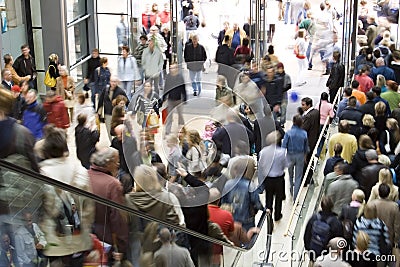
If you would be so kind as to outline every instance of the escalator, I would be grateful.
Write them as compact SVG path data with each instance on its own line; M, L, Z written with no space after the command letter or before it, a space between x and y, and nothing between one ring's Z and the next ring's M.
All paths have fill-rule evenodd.
M113 254L107 253L111 251L127 253L123 257L131 260L134 266L139 266L139 262L143 260L144 252L152 253L162 246L157 235L162 228L168 228L170 233L175 233L177 243L182 246L188 245L184 242L189 238L197 238L202 241L232 249L236 251L236 257L240 259L241 253L251 251L258 239L260 234L255 234L246 246L237 246L206 235L195 232L183 227L158 219L147 214L98 196L91 193L20 167L5 161L0 160L0 230L3 236L7 234L13 247L14 247L19 259L26 255L23 242L21 243L21 233L27 224L27 215L31 215L29 219L43 230L45 243L42 249L37 250L35 263L46 262L46 251L74 251L73 242L77 235L87 235L86 239L82 239L97 245L94 249L91 243L88 251L84 252L82 256L85 261L84 266L108 266ZM94 220L94 205L107 211L116 210L126 218L130 218L135 224L130 224L128 244L127 248L122 248L121 238L115 233L107 232L112 220L105 219L100 222ZM55 206L48 206L48 192L53 192L71 197L79 203L76 204L79 216L73 223L63 225L65 230L71 228L71 231L58 231L58 225L65 221L61 218L57 218ZM270 238L272 231L272 221L270 215L264 212L259 218L257 227L266 229L267 235L264 251L268 252L270 244ZM49 230L52 226L56 231L56 236L51 235ZM104 231L97 231L97 235L88 235L100 227ZM237 266L237 259L229 266ZM93 223L89 226L85 225L88 221ZM107 238L111 233L111 239ZM54 217L48 215L53 213ZM266 252L266 263L268 260Z

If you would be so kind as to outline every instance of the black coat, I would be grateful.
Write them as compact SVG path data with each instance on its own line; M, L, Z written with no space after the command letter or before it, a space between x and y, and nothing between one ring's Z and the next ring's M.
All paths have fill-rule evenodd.
M380 163L375 163L367 166L362 169L362 173L361 177L359 181L359 188L363 191L365 195L365 199L368 200L370 196L372 188L379 180L379 171L384 168L386 168L387 167Z
M279 121L274 121L273 117L269 117L265 116L259 120L255 120L254 125L254 134L255 152L258 154L261 150L263 148L266 146L266 136L273 131L278 130L281 135L282 139L285 133L285 132L280 125Z
M17 120L21 120L22 118L23 113L23 109L25 105L25 99L20 96L22 95L19 95L15 100L13 104L12 111L12 112L10 115L10 117L12 117L16 119Z
M37 76L37 74L35 62L34 58L31 55L29 59L31 63L31 69L27 69L24 61L24 57L25 56L21 55L14 61L13 67L17 73L20 77L24 77L28 75L32 75L31 80L33 79L33 76Z
M207 58L206 52L204 47L203 46L199 44L195 47L194 47L192 43L189 43L185 45L184 56L185 61L187 64L187 68L192 71L200 71L203 69L203 65Z
M356 108L354 108L347 106L341 113L339 116L339 120L345 120L349 121L350 127L349 133L357 137L357 138L360 136L362 124L362 119L364 114Z
M2 80L1 84L3 85L5 89L11 90L12 85L13 87L13 83L11 80L11 86L4 80Z
M365 155L366 150L362 149L358 149L354 155L353 154L352 162L350 165L349 172L356 181L359 182L359 181L362 177L361 178L362 173L361 172L364 167L368 165L368 162Z
M108 86L107 85L106 90L103 91L99 98L98 107L98 109L103 106L104 106L104 114L108 115L112 115L112 113L113 107L112 102L117 96L122 95L126 97L128 99L126 95L125 91L119 87L117 87L115 88L111 98L111 100L109 96L110 87ZM129 100L127 100L126 106L128 107L129 103Z
M254 137L252 132L247 128L243 125L235 122L230 123L217 129L214 133L212 139L216 143L222 145L222 153L229 154L232 158L233 154L233 145L239 140L246 142L249 146L249 155L250 153L250 148L254 141ZM232 138L232 143L231 141Z
M87 62L87 69L86 76L84 76L92 82L94 82L94 72L96 68L101 66L100 61L100 57L95 58L91 57Z
M310 153L312 153L315 147L318 140L319 135L320 119L320 114L318 110L317 109L313 109L303 116L303 122L302 129L304 129L307 133L308 141L310 148Z
M220 64L223 64L229 66L233 65L235 62L234 53L235 51L226 44L223 44L217 48L215 61Z
M326 85L330 90L334 90L339 88L343 86L344 84L345 72L345 68L343 64L339 63L335 63L332 67L329 78L328 79Z
M97 130L93 131L92 131L86 127L78 125L75 129L75 138L77 158L81 161L82 165L83 166L88 169L90 166L90 158L92 154L96 151L96 144L99 140L100 135L98 131Z
M267 80L264 85L265 85L266 90L264 95L267 101L271 108L271 109L276 105L280 105L282 102L282 98L284 90L283 87L284 83L284 79L281 77L276 76L273 80L269 81Z
M369 114L373 116L375 116L375 105L376 103L372 100L368 100L368 101L359 107L359 110L364 114Z

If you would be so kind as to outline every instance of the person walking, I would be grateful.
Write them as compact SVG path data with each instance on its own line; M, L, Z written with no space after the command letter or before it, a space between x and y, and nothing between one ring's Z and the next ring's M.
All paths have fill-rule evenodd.
M293 125L291 129L285 133L282 144L282 148L285 148L287 151L287 155L289 162L288 168L290 185L290 192L293 197L294 202L299 192L302 179L305 158L309 150L308 140L306 131L302 129L303 120L300 115L295 115L293 118Z
M262 149L259 154L259 159L258 166L265 166L265 168L259 168L258 175L259 183L262 183L259 189L259 194L266 190L266 208L272 211L274 210L274 220L279 221L283 216L281 212L282 208L282 203L285 193L285 181L284 183L285 169L287 168L288 164L285 153L285 150L277 145L280 141L281 136L277 130L267 135L266 142L267 146ZM275 198L275 209L272 207L274 196Z
M203 67L203 65L207 58L206 52L203 46L198 43L198 36L193 34L192 39L192 43L185 44L184 54L184 58L188 68L190 77L192 83L193 93L194 96L200 95L201 91L201 74Z
M124 90L129 101L131 101L132 95L132 88L135 82L138 84L140 83L140 75L137 63L135 57L129 55L129 46L123 46L121 51L122 55L118 59L118 76L120 80L121 88Z
M330 103L333 103L334 100L340 87L344 85L345 72L345 68L343 64L339 62L341 57L340 52L336 51L334 52L333 53L333 59L334 63L331 69L329 78L328 79L326 83L326 85L329 89Z
M162 71L163 65L164 63L163 54L160 49L156 48L155 39L150 38L148 47L144 49L142 56L142 64L145 76L145 80L150 82L154 86L154 90L157 95L159 94L159 84L160 74Z
M166 75L165 85L164 89L163 102L167 100L167 113L170 117L166 122L166 126L165 130L166 134L170 134L173 120L173 113L176 111L178 115L178 127L184 125L184 120L182 112L182 105L186 102L187 98L185 82L183 75L180 72L176 63L170 64L170 72Z

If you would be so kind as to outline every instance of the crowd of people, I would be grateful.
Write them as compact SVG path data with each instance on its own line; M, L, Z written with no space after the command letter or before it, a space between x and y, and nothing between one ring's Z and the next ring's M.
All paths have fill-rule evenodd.
M210 111L214 119L205 123L203 133L186 127L181 107L188 99L185 77L180 66L167 56L171 42L167 30L161 27L162 15L153 19L154 7L141 17L145 30L136 49L132 53L122 41L116 74L111 72L106 57L100 57L96 48L88 62L84 90L92 96L90 100L75 90L75 82L55 53L49 56L48 75L55 82L48 88L43 104L38 96L35 65L27 44L21 47L22 54L14 63L11 55L5 55L0 98L0 158L159 219L240 247L245 247L258 232L256 216L259 211L272 213L275 221L283 219L282 202L286 197L285 172L288 171L290 199L294 202L299 196L303 178L310 184L312 176L303 177L307 165L314 156L329 155L324 171L326 189L321 204L322 209L309 220L304 237L304 244L316 266L324 266L324 250L349 256L342 258L353 266L370 266L353 258L367 251L370 259L396 252L400 232L398 198L400 151L400 96L398 86L400 52L393 47L385 54L379 47L381 42L390 42L390 34L382 30L381 41L367 43L356 60L355 75L350 87L344 88L337 110L332 104L345 79L344 68L339 50L322 51L320 39L324 39L327 30L314 32L309 27L315 22L309 12L309 3L302 3L305 10L298 19L299 29L296 54L302 69L313 67L310 63L314 53L319 51L329 77L318 105L310 97L302 97L298 114L292 117L293 126L285 132L288 91L293 85L271 44L260 62L254 62L251 36L236 23L230 29L228 21L219 34L215 60L218 64L214 109ZM223 248L192 236L94 202L90 199L46 185L34 195L40 198L40 207L26 207L17 214L20 221L4 221L1 227L2 240L0 264L22 266L77 266L107 264L118 266L221 266ZM202 88L202 73L210 56L195 29L189 28L184 56L194 97L200 96ZM317 148L317 142L324 125L337 121L339 131L327 140L328 150L324 152L324 138ZM156 151L155 135L163 124L159 116L166 110L164 138L167 152ZM182 18L188 28L197 23L192 6ZM1 210L4 216L14 216L10 210L14 203L1 200ZM77 160L71 156L67 134L74 134ZM108 135L109 147L99 147L100 134ZM311 33L320 38L309 42L308 56L305 38ZM326 0L320 7L322 12L330 9L329 21L333 12ZM302 74L298 74L297 85L305 85ZM265 206L258 195L265 192ZM338 246L342 237L348 246ZM333 26L329 30L334 41L335 31ZM101 122L105 124L106 132L100 131ZM171 115L178 112L177 120Z

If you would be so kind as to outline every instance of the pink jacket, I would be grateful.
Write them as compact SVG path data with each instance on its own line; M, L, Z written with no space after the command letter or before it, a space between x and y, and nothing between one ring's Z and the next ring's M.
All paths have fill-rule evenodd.
M327 101L325 100L323 100L320 104L319 110L320 112L320 125L324 125L326 121L328 118L329 117L333 118L335 114L334 113L333 109L333 105Z

